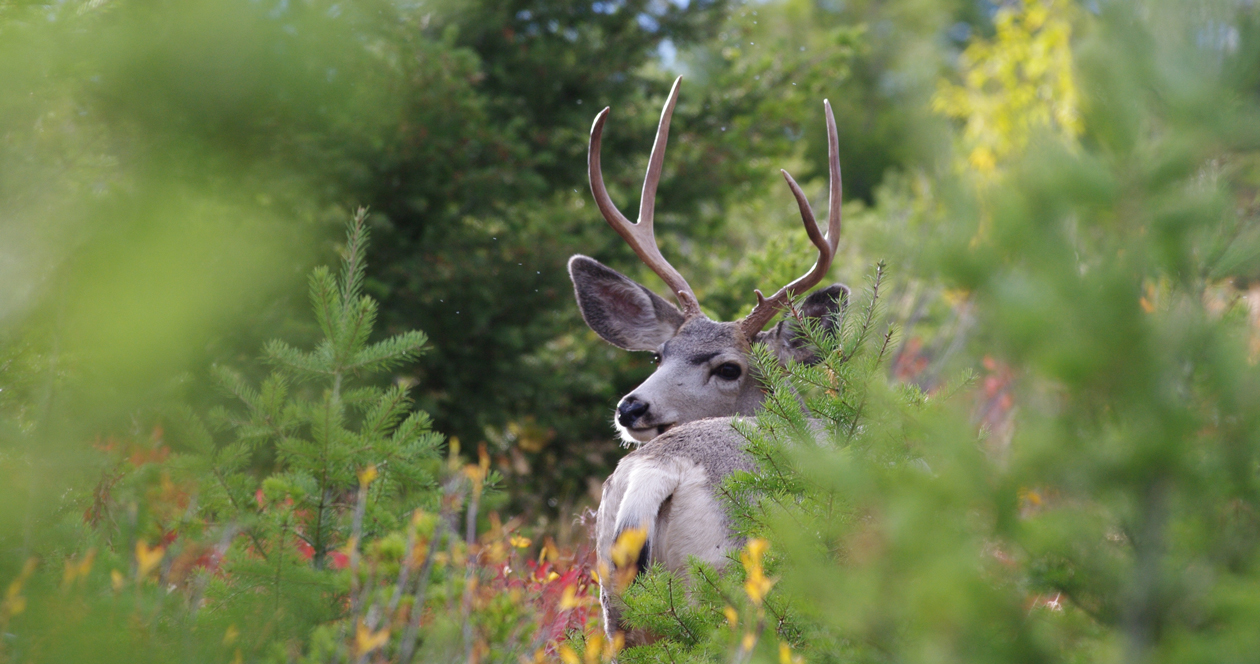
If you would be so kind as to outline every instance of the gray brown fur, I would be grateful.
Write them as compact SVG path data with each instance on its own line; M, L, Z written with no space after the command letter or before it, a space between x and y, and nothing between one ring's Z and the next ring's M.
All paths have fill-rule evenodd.
M744 439L731 425L736 416L753 416L766 396L750 365L751 345L765 343L782 363L816 361L816 351L807 344L794 319L787 319L750 340L737 322L717 322L699 314L686 319L675 307L629 278L585 256L574 256L569 264L579 306L588 325L605 340L627 350L655 350L661 361L652 376L621 400L615 417L625 443L641 445L621 460L613 474L605 481L596 521L596 550L601 569L601 602L608 636L623 632L628 646L646 642L650 637L621 623L622 603L614 585L611 552L618 536L629 528L646 528L647 538L640 565L659 563L673 572L684 571L692 557L721 568L727 564L729 552L744 544L730 524L729 509L717 491L724 479L737 470L756 472L755 462L744 452ZM816 318L825 327L831 326L847 300L848 288L837 284L810 295L801 305L801 315ZM738 366L738 375L732 378L721 375Z
M729 508L715 492L726 478L737 471L756 472L756 464L744 450L745 439L732 427L733 417L704 419L679 425L629 453L605 483L596 525L596 547L605 562L618 536L628 528L646 527L649 531L646 564L659 563L672 572L684 572L692 557L721 568L725 566L728 552L743 546L743 540L732 527ZM648 641L648 635L630 629L621 619L623 607L610 568L601 572L600 593L604 624L610 638L619 631L625 634L628 646Z

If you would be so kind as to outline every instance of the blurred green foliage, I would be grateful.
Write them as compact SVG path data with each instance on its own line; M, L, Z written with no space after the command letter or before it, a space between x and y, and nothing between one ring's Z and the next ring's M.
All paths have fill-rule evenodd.
M1176 3L1104 3L1097 15L1076 16L1073 76L1081 94L1080 140L1045 117L1019 126L1027 147L1001 151L983 169L975 162L975 136L959 132L957 161L977 168L955 168L934 187L946 204L922 208L942 232L930 251L941 276L975 308L974 347L987 355L973 390L888 387L879 373L846 372L833 365L854 347L850 339L820 342L830 353L826 371L793 366L783 375L767 369L773 391L758 431L747 432L764 472L735 478L726 489L746 495L745 528L772 541L772 572L780 578L771 596L792 610L782 615L768 598L763 632L722 607L748 601L728 589L725 600L705 590L687 609L688 630L670 624L660 572L650 572L629 615L667 638L625 655L625 660L745 661L750 640L762 661L774 661L776 640L808 661L1084 661L1172 662L1244 660L1256 646L1260 454L1256 312L1257 126L1255 9L1238 3L1203 3L1195 13ZM1052 23L1021 16L1053 6L1050 2L1005 8L997 22L1034 32ZM962 79L981 82L1011 53L997 50L963 63ZM805 395L809 414L841 429L815 443L796 395ZM999 84L1010 93L1035 83L1046 70L1025 69ZM976 103L963 119L971 127L1010 110ZM1036 43L1037 34L998 36ZM1055 20L1076 9L1059 3Z

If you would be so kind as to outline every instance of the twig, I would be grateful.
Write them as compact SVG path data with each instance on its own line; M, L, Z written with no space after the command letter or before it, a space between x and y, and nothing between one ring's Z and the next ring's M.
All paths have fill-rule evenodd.
M456 490L459 484L459 479L451 479L447 483L443 498L443 505L422 567L418 574L411 619L408 623L401 641L399 661L403 664L410 664L414 656L420 624L423 616L425 597L428 583L436 552L445 534L444 530L451 515Z
M1125 637L1124 662L1134 664L1146 661L1148 652L1159 627L1160 617L1160 564L1163 554L1165 529L1167 518L1167 481L1157 478L1146 487L1143 508L1142 536L1140 540L1131 540L1135 549L1136 557L1133 573L1133 586L1130 600L1127 604L1123 622Z
M473 653L474 645L471 615L472 610L477 553L475 545L476 539L476 523L479 505L480 493L480 486L478 482L473 482L474 486L470 492L469 505L466 515L466 531L465 542L467 550L464 591L461 604L462 618L461 630L464 642L466 659L469 663L473 662Z
M867 401L868 390L863 390L861 398L851 420L847 438L851 442L857 430L859 421ZM878 367L888 347L893 334L893 329L891 325L884 336L884 340L876 360L874 367Z
M408 525L405 552L392 595L383 614L385 616L392 616L400 603L412 569L414 560L413 554L417 538L414 514ZM378 616L369 616L367 623L369 628L375 629Z
M691 644L695 644L697 639L693 632L688 627L677 613L674 600L673 581L672 575L667 578L667 590L669 598L669 614L686 633L689 639Z
M362 524L365 512L368 487L361 481L357 496L355 511L353 517L350 544L349 559L351 606L351 614L357 617L361 604L360 589L358 569L360 560L359 549L360 539L362 535Z
M879 300L879 291L885 272L886 264L881 260L876 266L876 273L872 285L870 302L865 311L865 317L859 329L858 335L849 351L842 356L841 364L845 363L852 359L864 344L869 334L870 328L876 313Z

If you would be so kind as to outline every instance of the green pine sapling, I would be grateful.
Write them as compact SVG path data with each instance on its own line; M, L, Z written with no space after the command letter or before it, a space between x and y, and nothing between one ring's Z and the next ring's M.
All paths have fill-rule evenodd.
M240 412L218 407L210 413L208 430L192 417L191 438L203 454L189 458L215 480L202 488L199 498L202 512L214 522L237 524L248 537L251 551L241 557L272 568L281 579L282 557L305 560L315 569L323 569L346 541L359 483L357 472L374 466L380 476L372 483L362 530L370 534L398 530L405 515L419 506L433 508L440 494L435 477L441 435L431 431L428 414L413 409L404 384L383 387L359 382L417 357L427 340L423 332L411 331L370 343L378 303L362 292L367 241L366 210L359 209L349 227L340 275L334 276L327 267L316 268L310 276L310 297L323 338L308 352L274 339L266 344L264 355L274 372L256 389L230 368L215 366L214 375L220 386L246 407ZM232 436L228 443L215 447L210 429ZM259 472L260 459L273 459L264 473Z

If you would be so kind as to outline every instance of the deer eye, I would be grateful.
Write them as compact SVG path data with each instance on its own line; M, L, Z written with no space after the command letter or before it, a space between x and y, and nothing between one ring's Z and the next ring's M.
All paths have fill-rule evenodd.
M739 378L742 373L742 368L737 364L728 362L718 366L713 373L719 377L728 380L734 380Z
M655 352L652 354L651 363L659 365L661 361L661 357L660 353Z

